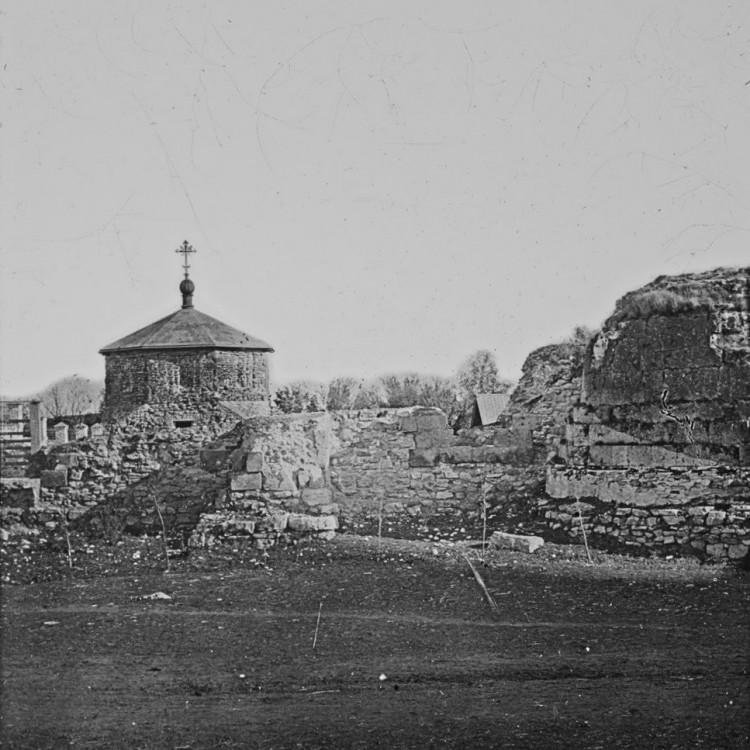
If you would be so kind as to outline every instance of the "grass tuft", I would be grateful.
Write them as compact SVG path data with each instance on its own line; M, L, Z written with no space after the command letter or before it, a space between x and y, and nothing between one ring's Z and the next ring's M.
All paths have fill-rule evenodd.
M626 320L647 319L655 315L669 316L699 310L712 310L712 303L709 299L695 296L689 297L664 289L644 292L623 298L618 304L618 308L610 319L611 323L618 323Z

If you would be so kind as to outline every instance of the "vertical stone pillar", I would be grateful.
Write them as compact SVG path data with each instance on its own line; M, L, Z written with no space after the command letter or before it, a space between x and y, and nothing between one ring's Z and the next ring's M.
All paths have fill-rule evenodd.
M96 439L104 437L104 428L101 423L97 423L92 425L90 429L90 436L92 439Z
M78 424L75 428L74 434L75 436L75 440L87 439L89 435L89 429L87 425L83 424Z
M39 451L47 443L46 426L46 418L41 418L41 405L39 400L34 400L29 403L29 418L31 445L31 453L33 454Z
M67 424L61 422L55 425L54 424L55 443L65 444L69 442L69 428Z

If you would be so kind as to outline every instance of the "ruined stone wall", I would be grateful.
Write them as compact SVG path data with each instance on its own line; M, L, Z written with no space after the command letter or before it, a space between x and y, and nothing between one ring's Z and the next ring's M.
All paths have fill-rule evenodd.
M59 523L61 511L101 532L114 535L126 529L131 532L160 530L161 525L154 499L158 504L168 529L192 528L203 513L220 504L225 495L226 476L206 471L200 466L200 449L232 428L238 421L238 416L215 400L200 406L192 405L187 412L182 404L147 405L134 410L123 420L96 432L95 436L47 447L33 457L30 474L38 479L40 488L34 501L24 507L8 503L2 509L0 523L6 529L23 526L31 527ZM190 422L190 427L174 427L179 421Z
M526 429L530 430L534 444L538 448L540 457L544 460L548 451L555 449L564 435L570 410L581 401L583 359L585 352L585 342L569 342L543 347L532 352L524 362L521 379L511 395L502 423L511 424L516 432Z
M403 518L422 520L446 514L479 519L482 497L493 508L517 504L532 505L543 484L543 471L530 460L533 454L530 432L498 428L491 431L473 430L456 437L447 427L445 414L436 409L419 407L403 410L344 412L315 415L294 415L246 421L236 430L240 432L239 447L228 454L211 450L203 451L204 466L231 465L230 500L232 507L324 516L334 515L344 524L354 524L380 516L392 520Z
M172 403L179 400L186 402L205 403L216 397L225 400L268 402L269 394L268 353L243 350L196 350L135 351L108 353L105 359L106 372L104 412L120 415L144 404Z
M471 429L456 435L447 427L445 416L438 409L417 408L378 415L366 412L337 414L336 421L338 447L332 456L331 470L336 489L335 498L343 518L353 523L380 514L381 507L386 518L397 518L405 514L417 520L453 513L467 521L480 518L482 501L487 502L493 517L505 506L531 505L541 486L539 469L533 464L534 453L530 432L524 428L515 433L511 428Z
M581 521L594 542L670 552L690 552L734 559L744 557L750 549L750 489L748 466L750 454L750 315L748 311L750 271L721 269L712 273L662 279L624 298L592 342L585 361L582 404L572 409L564 441L549 468L545 513L552 527L580 537Z

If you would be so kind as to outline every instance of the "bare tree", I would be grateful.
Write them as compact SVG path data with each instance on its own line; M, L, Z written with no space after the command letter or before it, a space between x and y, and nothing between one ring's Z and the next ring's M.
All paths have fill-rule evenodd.
M466 360L459 370L457 378L462 397L465 402L470 402L475 395L482 393L491 393L500 392L501 384L494 355L486 350L479 350Z
M42 403L44 411L48 417L55 418L98 412L101 406L103 395L103 383L84 378L77 375L73 375L59 380L47 387L38 397Z

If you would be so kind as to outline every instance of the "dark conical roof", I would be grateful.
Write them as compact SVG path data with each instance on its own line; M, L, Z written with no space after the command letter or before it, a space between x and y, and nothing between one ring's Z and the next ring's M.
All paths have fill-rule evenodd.
M121 351L179 349L237 349L273 352L273 348L265 342L250 336L207 315L198 311L192 307L184 307L174 313L100 349L100 354L108 354Z

